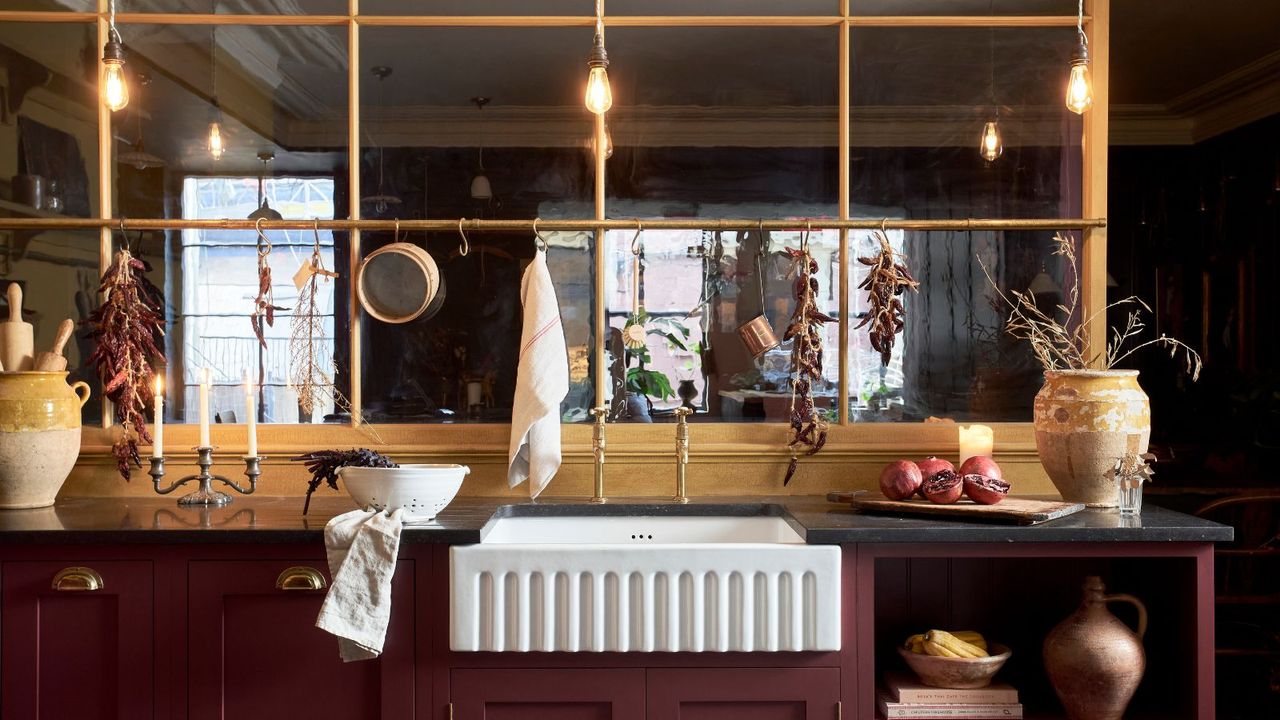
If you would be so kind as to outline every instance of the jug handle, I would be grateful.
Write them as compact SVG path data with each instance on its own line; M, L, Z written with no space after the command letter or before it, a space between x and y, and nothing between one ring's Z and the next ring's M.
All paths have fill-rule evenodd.
M90 398L91 392L90 386L85 382L81 381L77 381L71 385L72 390L78 397L80 401L80 406L82 407L87 403Z
M1112 594L1107 595L1102 598L1104 602L1126 602L1132 604L1136 609L1138 614L1137 629L1137 635L1140 640L1144 637L1147 628L1148 620L1147 611L1145 605L1135 596L1128 594Z

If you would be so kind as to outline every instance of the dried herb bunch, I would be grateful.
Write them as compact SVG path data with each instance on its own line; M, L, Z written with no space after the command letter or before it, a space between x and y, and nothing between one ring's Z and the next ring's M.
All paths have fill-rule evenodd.
M324 317L320 312L317 297L318 284L322 277L325 281L338 275L324 268L322 261L319 236L317 231L312 255L308 262L294 278L299 288L298 302L291 320L290 355L290 384L297 394L299 408L304 415L310 416L316 407L324 402L325 396L333 396L337 393L332 373L320 362L321 354L320 343L324 333L323 322Z
M901 298L905 291L918 291L919 284L907 269L904 257L892 249L886 233L876 232L881 248L873 257L859 257L858 261L870 268L866 277L859 285L859 289L867 290L870 311L854 329L870 325L869 338L872 348L880 353L882 365L887 367L890 362L896 335L905 328L905 307Z
M794 376L789 416L791 436L788 446L792 454L783 485L788 484L797 470L800 448L805 448L803 455L814 455L826 444L828 430L827 421L815 406L812 395L813 382L823 382L823 324L836 321L818 309L817 303L819 284L816 275L818 264L808 252L807 233L800 249L787 248L786 252L793 260L795 309L783 339L792 341L792 363Z
M254 309L250 316L252 328L262 348L266 350L265 327L273 327L275 311L285 311L289 309L274 304L271 269L267 259L273 249L269 240L259 227L257 256L258 260L258 293L254 301Z
M369 449L362 448L345 451L335 450L318 451L291 458L295 462L303 462L312 476L308 483L308 488L304 505L303 514L307 514L311 497L322 482L326 482L333 489L337 490L338 470L343 467L395 468L400 466L386 456Z
M112 264L102 276L99 291L104 297L103 302L85 321L96 344L88 360L95 368L103 384L103 393L114 405L114 417L124 428L113 446L119 472L128 481L131 477L131 467L141 467L137 442L152 442L147 426L144 410L153 402L153 362L163 363L162 339L164 334L163 298L159 290L145 278L146 265L124 248L115 254Z
M1069 237L1055 233L1053 255L1065 258L1069 266L1071 280L1066 304L1060 303L1047 313L1039 307L1033 294L1028 291L1010 290L1007 294L1000 290L982 259L978 257L983 273L999 297L1011 310L1004 330L1012 336L1028 342L1037 360L1045 371L1060 370L1111 369L1136 352L1150 346L1157 346L1167 349L1171 358L1183 355L1184 369L1194 380L1198 379L1202 364L1198 353L1181 341L1163 334L1156 338L1127 347L1146 328L1141 316L1151 308L1137 296L1130 296L1107 305L1086 316L1073 331L1063 324L1072 320L1080 306L1079 270L1074 245ZM1089 332L1094 322L1104 322L1108 311L1118 307L1130 307L1124 327L1110 329L1110 337L1104 349L1091 353L1088 344ZM1054 317L1050 311L1063 318Z

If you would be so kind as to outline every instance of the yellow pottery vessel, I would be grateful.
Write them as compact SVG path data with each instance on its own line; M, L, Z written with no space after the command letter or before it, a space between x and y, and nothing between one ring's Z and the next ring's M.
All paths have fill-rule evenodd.
M1138 370L1081 370L1077 371L1049 371L1045 373L1045 383L1034 400L1034 427L1040 462L1065 501L1081 502L1093 507L1112 507L1116 505L1116 487L1109 474L1117 459L1129 453L1145 453L1148 447L1151 423L1149 399L1138 383Z
M67 385L67 372L0 372L0 509L32 508L52 505L78 457L81 443L81 409L90 397L90 387L82 381Z

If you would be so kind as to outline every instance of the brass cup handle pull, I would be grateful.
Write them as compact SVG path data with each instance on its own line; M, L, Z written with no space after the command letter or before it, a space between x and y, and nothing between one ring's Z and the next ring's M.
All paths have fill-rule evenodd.
M64 568L56 573L51 582L52 589L56 591L70 591L74 592L95 591L103 589L105 584L100 574L91 568L78 566Z
M327 588L327 582L324 576L316 569L305 566L292 566L283 570L276 579L275 587L279 590L292 591L312 591L323 590Z
M1137 637L1141 640L1145 635L1148 623L1147 609L1140 599L1130 594L1110 594L1101 598L1106 602L1126 602L1132 604L1137 611Z

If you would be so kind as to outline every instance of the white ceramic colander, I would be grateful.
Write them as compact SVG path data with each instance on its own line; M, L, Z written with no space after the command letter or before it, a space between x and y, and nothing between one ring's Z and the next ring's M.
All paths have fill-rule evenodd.
M360 507L387 510L402 508L416 521L431 520L450 503L458 492L465 477L470 471L466 465L419 464L388 468L342 467L338 473L345 489Z

